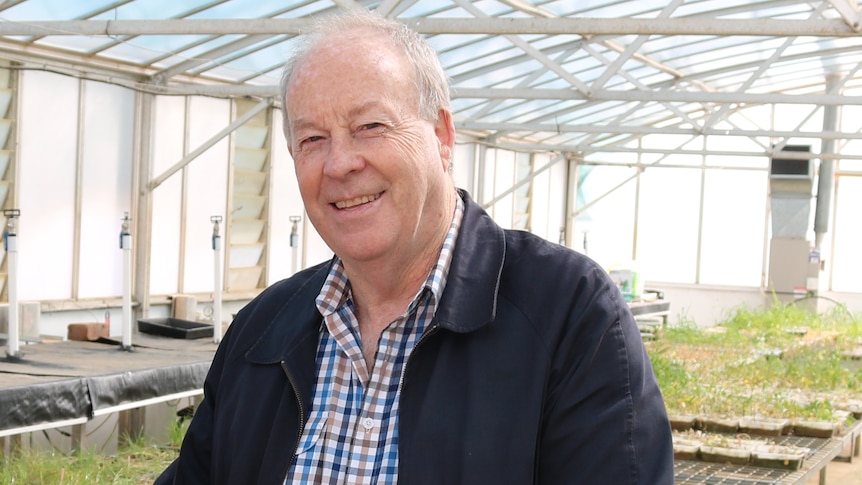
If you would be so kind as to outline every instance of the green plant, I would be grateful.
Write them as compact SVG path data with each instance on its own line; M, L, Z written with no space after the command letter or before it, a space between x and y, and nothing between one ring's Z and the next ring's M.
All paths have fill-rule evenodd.
M696 414L703 417L757 416L828 420L844 420L839 411L844 395L857 395L862 386L862 366L848 364L842 353L862 345L862 320L839 305L819 315L795 305L774 303L768 308L753 308L741 306L728 312L727 318L718 325L707 329L699 327L690 321L665 329L658 340L646 344L668 409L671 414L686 415Z
M155 444L140 440L129 442L120 447L115 456L102 455L95 451L87 451L65 455L60 453L34 450L18 450L3 458L0 470L0 483L11 485L126 485L151 484L176 456L178 448L187 427L183 424L173 424L170 433L170 442L166 444Z

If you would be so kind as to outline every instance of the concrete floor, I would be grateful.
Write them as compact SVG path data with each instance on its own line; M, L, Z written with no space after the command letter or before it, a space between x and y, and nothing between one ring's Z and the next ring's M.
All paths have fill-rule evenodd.
M862 456L854 456L851 463L840 461L832 461L826 469L826 476L825 485L862 485ZM807 481L806 485L820 485L819 476ZM848 446L839 456L847 457L850 451Z

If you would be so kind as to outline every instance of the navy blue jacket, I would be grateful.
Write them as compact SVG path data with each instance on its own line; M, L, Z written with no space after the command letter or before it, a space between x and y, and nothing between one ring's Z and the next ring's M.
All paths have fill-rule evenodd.
M673 483L672 439L665 408L636 325L620 294L603 269L584 256L525 232L503 230L463 192L466 208L446 287L429 333L421 339L407 363L400 404L399 427L399 484L455 484L668 485ZM314 303L331 263L310 268L270 287L238 313L218 349L204 385L205 397L192 420L179 457L155 483L282 484L309 413L315 373L315 356L322 319Z

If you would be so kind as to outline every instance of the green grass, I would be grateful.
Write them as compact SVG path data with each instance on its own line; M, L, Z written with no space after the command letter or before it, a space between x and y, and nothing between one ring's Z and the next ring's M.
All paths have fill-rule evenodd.
M862 317L851 314L841 307L819 315L791 304L774 304L769 308L738 307L714 328L704 329L687 322L665 329L657 340L647 344L653 366L670 414L717 417L756 416L828 420L842 419L840 411L848 397L857 397L862 389L862 367L844 358L842 352L862 345Z
M142 440L122 445L115 456L102 455L95 451L87 451L66 455L55 452L28 450L16 451L9 455L0 459L0 483L10 485L124 485L151 484L160 473L176 458L181 440L187 426L179 425L171 428L170 444L148 443Z

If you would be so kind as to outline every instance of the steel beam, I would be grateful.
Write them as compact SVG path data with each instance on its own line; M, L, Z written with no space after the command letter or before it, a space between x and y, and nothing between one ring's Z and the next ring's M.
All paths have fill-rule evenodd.
M153 179L148 185L150 192L160 185L171 176L214 145L223 138L231 133L247 122L262 111L272 105L272 100L266 98L253 108L191 152L161 174Z
M787 37L807 36L824 37L844 37L860 35L842 19L810 20L770 19L725 19L702 17L670 18L485 18L426 18L397 19L424 34L480 34L503 35L531 34L550 35L677 35ZM308 19L266 18L262 19L174 19L152 20L80 20L0 22L0 36L43 36L86 35L90 36L163 35L300 34L308 24Z
M459 87L453 92L452 99L514 99L537 100L571 100L645 102L733 103L746 104L808 104L837 105L858 104L862 103L862 96L846 96L834 94L794 94L684 91L656 90L645 91L629 90L603 90L594 92L588 97L578 91L571 89L501 88L473 88Z

